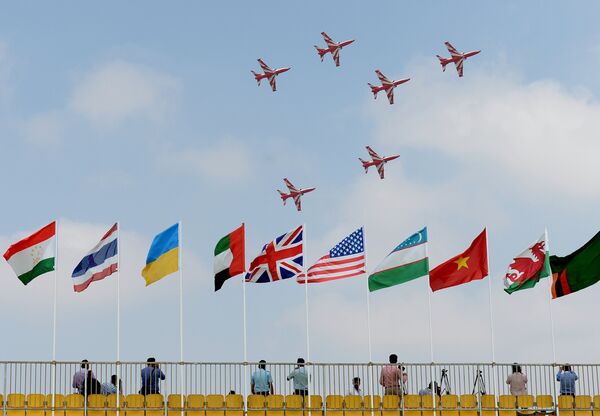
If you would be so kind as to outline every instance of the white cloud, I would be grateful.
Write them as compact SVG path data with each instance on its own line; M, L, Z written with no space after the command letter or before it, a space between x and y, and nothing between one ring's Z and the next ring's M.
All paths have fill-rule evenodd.
M427 68L418 66L412 70L423 76L412 81L410 86L402 90L395 107L387 111L377 108L372 113L376 126L376 136L379 142L395 148L402 146L437 152L453 160L459 167L456 172L447 172L448 175L462 174L467 180L492 183L497 180L522 193L538 197L558 189L563 194L585 199L597 198L600 193L597 181L600 176L600 166L595 161L595 157L600 151L600 141L596 138L600 127L600 105L580 92L572 92L550 79L525 84L514 77L470 72L462 79L455 79L452 73L434 73Z
M227 139L216 142L214 145L201 148L190 148L183 150L169 152L160 155L159 164L171 170L192 175L221 183L229 183L247 179L253 175L253 157L251 152L243 142L236 140Z
M179 89L179 81L171 76L157 71L145 66L122 61L115 61L101 65L84 76L77 85L71 97L69 105L72 110L83 115L96 124L113 126L131 118L139 117L155 121L159 121L174 110Z

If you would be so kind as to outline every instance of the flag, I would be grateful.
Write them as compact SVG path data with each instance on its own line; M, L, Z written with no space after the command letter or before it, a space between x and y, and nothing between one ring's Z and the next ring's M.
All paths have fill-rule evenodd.
M146 265L142 271L142 275L146 281L146 286L156 282L166 276L179 270L179 223L177 223L155 236L150 248L147 256Z
M218 241L214 251L214 269L215 291L219 290L227 279L242 273L245 271L245 230L244 223L238 228Z
M264 246L261 252L251 263L249 272L246 275L246 282L261 283L267 283L285 279L292 278L303 272L303 226L299 226L294 230L278 237L274 240Z
M75 292L81 292L87 288L92 282L101 280L117 271L118 267L118 240L117 225L116 222L102 238L100 242L89 251L87 253L75 268L72 274L73 283Z
M322 257L312 266L307 271L308 280L304 278L304 273L297 276L297 282L301 284L305 283L305 279L309 283L313 283L324 282L352 277L366 273L365 266L364 232L362 226L349 235L336 245L326 255Z
M482 279L488 275L487 241L485 228L481 234L476 237L466 251L450 259L431 270L429 274L430 280L430 288L434 291L455 286L473 281Z
M40 275L55 270L56 236L56 222L52 222L28 237L10 246L3 255L21 282L26 285Z
M580 248L574 252L564 257L550 256L550 264L552 271L553 280L552 287L552 298L558 298L583 289L594 284L600 280L600 231L593 238Z
M404 283L420 277L427 276L429 272L429 262L427 254L427 229L425 227L405 240L394 249L376 268L369 277L368 281L369 291L373 291Z
M504 280L505 291L509 294L522 289L526 289L534 287L540 279L550 276L551 272L550 270L549 255L547 243L547 236L545 232L539 239L528 248L514 258L505 275Z

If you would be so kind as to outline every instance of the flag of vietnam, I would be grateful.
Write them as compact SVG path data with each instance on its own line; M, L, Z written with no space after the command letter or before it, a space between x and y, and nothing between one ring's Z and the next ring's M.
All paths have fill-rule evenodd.
M429 278L430 286L433 292L438 290L455 286L469 282L473 280L478 280L482 279L488 275L487 239L486 234L486 229L484 229L481 234L475 238L467 250L439 265L429 272Z

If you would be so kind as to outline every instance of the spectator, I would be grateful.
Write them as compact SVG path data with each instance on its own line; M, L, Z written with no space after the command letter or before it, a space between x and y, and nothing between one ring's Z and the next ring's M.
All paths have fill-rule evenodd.
M408 375L405 371L405 367L399 366L402 372L402 386L403 394L406 395L408 394Z
M101 394L105 395L116 394L118 390L119 394L123 394L121 380L117 380L117 375L112 375L111 378L110 383L102 383L101 388Z
M401 371L397 364L398 359L396 354L391 354L389 357L389 364L384 367L381 371L380 377L379 381L380 385L384 387L384 395L400 395L400 380L402 376Z
M515 396L527 395L527 384L528 380L526 375L522 373L521 366L517 364L512 364L512 374L509 375L506 380L506 384L508 384L510 388L510 393Z
M361 384L361 379L358 377L354 377L352 380L352 384L350 388L348 389L347 394L347 395L352 396L363 396L363 392L360 386Z
M570 395L575 397L575 383L578 379L577 374L571 370L571 365L562 365L557 374L556 379L560 384L560 395Z
M93 374L89 368L89 363L87 359L83 359L81 363L81 368L74 374L72 383L72 387L77 390L79 394L84 394L85 390L84 386L87 374L89 371L92 375L92 378L95 378Z
M432 383L430 382L427 387L420 390L419 390L418 394L421 396L431 396L432 394ZM439 387L437 382L433 383L435 390L437 396L441 396L441 388Z
M287 381L293 380L294 394L304 396L308 395L308 376L307 371L305 365L305 360L302 358L297 358L297 365L291 373L287 377Z
M160 368L156 361L154 357L147 358L147 366L141 370L141 388L139 393L144 395L153 394L160 394L160 380L165 380L165 375Z
M273 384L272 379L270 372L266 370L266 360L260 360L258 365L258 369L252 374L251 379L251 390L252 394L267 395L274 394Z
M92 394L101 394L101 385L99 381L95 378L94 374L90 371L88 371L86 375L86 377L84 387L84 396L88 396Z

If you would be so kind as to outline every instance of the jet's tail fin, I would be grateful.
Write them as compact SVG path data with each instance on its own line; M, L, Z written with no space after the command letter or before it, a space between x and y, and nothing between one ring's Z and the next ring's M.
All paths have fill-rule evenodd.
M374 99L376 99L377 95L378 91L379 93L379 88L369 83L368 82L369 87L370 87L372 92L374 96Z
M321 62L323 62L325 54L329 51L326 49L319 48L318 46L314 45L315 49L316 49L321 60Z
M256 72L252 70L253 71L251 71L254 76L256 81L257 81L257 82L260 87L261 79L262 79L261 74L257 74Z
M361 162L364 169L365 169L365 173L368 173L369 163L361 158L359 158L360 162Z
M276 191L279 193L284 205L286 204L286 201L289 196L289 195L279 190Z
M442 67L443 72L445 72L446 67L447 63L440 55L436 55L439 60Z

